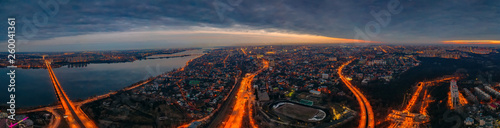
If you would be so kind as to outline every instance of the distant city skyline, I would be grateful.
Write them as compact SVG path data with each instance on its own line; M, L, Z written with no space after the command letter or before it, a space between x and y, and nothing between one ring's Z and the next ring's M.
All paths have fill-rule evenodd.
M331 1L325 0L311 1L287 0L266 1L258 0L213 0L201 1L197 0L175 1L95 1L58 0L36 1L22 0L18 1L9 0L0 2L0 18L16 17L16 36L19 40L17 48L19 52L48 51L114 50L152 48L207 47L245 45L265 45L322 43L376 43L399 44L500 44L500 1L488 0L446 0L442 1L422 0L414 0L410 1L402 0L356 1L342 0ZM6 25L0 25L0 32L7 33ZM6 44L7 37L2 35L0 43Z

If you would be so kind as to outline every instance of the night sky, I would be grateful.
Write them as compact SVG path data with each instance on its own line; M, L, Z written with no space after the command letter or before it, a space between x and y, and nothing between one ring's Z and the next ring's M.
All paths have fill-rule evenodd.
M8 17L15 17L19 51L58 51L157 48L192 47L210 47L217 46L304 43L377 43L400 44L440 44L454 42L449 40L461 40L455 42L466 43L500 43L500 0L163 0L22 0L2 0L0 4L0 18L6 21ZM1 33L7 34L7 21L0 25ZM7 36L0 36L2 44L6 44Z

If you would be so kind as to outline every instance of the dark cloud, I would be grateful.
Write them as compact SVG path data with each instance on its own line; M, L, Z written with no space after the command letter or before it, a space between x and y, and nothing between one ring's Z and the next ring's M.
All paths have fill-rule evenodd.
M208 26L222 28L228 28L237 25L249 26L254 29L270 29L288 32L312 34L343 38L354 38L355 33L353 29L356 26L363 29L368 22L376 20L369 12L387 10L387 5L391 0L259 0L240 0L220 0L108 0L104 1L100 0L71 0L66 4L61 4L59 11L54 17L49 17L48 24L38 27L39 31L31 40L36 40L67 36L87 34L99 32L118 32L140 30L158 30L175 28L179 29L192 26ZM371 39L376 41L393 42L416 42L436 41L454 39L500 39L500 0L401 0L402 13L391 15L391 22L385 27L381 27L379 35ZM5 0L0 2L0 18L5 19L14 15L18 20L18 35L22 35L21 28L24 24L20 22L22 17L26 17L29 21L33 20L34 13L45 13L38 4L38 0ZM6 23L0 27L2 33L6 33ZM1 36L2 41L8 38ZM39 0L43 2L54 0ZM217 12L217 8L224 11Z

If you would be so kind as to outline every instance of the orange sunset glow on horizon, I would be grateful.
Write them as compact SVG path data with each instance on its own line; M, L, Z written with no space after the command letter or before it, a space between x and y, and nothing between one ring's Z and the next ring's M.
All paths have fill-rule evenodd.
M441 41L442 43L447 44L500 44L500 40L451 40L447 41Z

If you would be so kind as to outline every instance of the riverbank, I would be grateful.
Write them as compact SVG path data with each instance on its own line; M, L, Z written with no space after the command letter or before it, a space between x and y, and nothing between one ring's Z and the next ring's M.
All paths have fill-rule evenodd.
M148 83L166 73L160 75L156 75L158 76L147 78L149 79L139 81L131 85L119 90L115 91L111 91L108 93L96 96L92 96L87 98L88 99L76 101L76 103L75 104L80 107L81 106L85 104L89 103L106 98L115 94L121 91L128 91L136 88ZM35 108L24 108L24 109L28 111L24 112L22 110L23 108L21 108L21 111L20 113L33 112L46 110L46 107L54 108L58 108L57 105L52 104L52 105L43 106L41 107L39 106ZM188 66L191 61L200 57L204 55L205 54L202 54L186 62L185 66L174 71L171 72L176 72L181 71L186 67Z
M202 55L204 50L195 50L191 51L185 52L179 54L199 54L196 56L189 56L164 59L147 59L124 63L98 64L92 64L79 68L63 67L53 69L62 86L72 101L81 101L88 98L108 93L114 91L120 90L130 85L136 84L138 81L145 80L151 77L157 76L170 71L184 67L188 61ZM16 70L16 80L16 102L16 107L21 108L25 108L42 107L57 104L57 100L49 77L46 69L20 69ZM8 81L7 77L1 77L0 80ZM7 103L7 99L0 99L0 102ZM0 71L8 72L8 69L0 69Z

